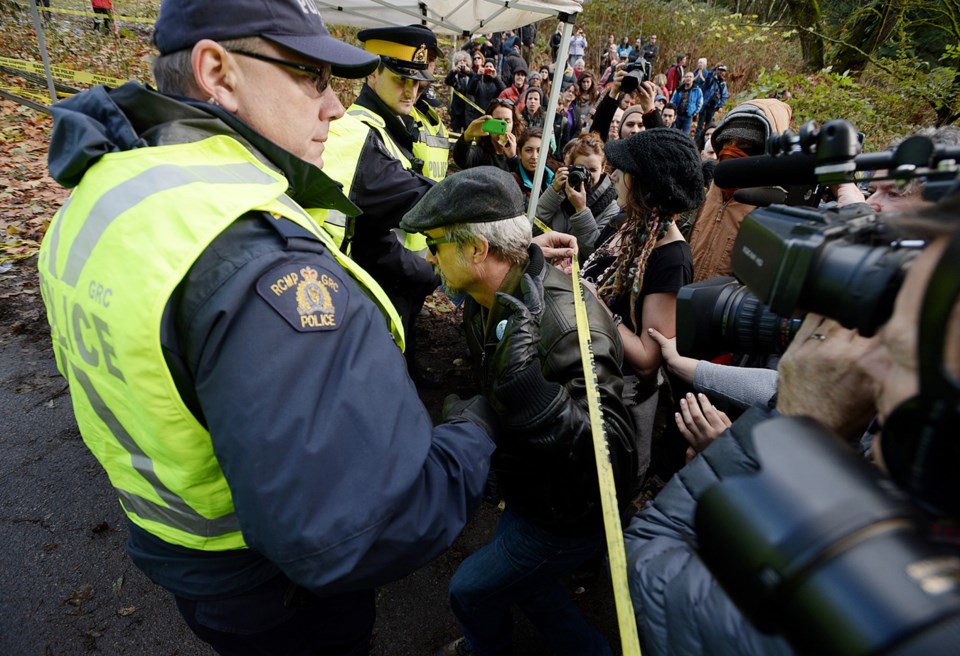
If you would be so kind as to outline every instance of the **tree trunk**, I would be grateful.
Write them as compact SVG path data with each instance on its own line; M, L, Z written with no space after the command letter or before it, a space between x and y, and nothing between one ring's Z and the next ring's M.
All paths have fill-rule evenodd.
M904 17L905 8L903 0L875 0L872 4L854 13L850 21L845 25L841 38L844 43L854 45L857 49L840 45L833 62L833 69L839 71L862 72L869 61L869 56L882 46L895 31L898 24Z
M824 46L821 34L823 34L822 15L818 0L787 0L792 15L798 27L805 70L811 72L818 71L824 67Z

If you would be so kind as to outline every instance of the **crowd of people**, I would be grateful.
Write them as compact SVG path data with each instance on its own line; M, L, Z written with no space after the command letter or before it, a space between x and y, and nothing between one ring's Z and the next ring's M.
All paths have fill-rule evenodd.
M575 29L567 62L557 63L559 30L548 40L553 62L530 68L535 41L531 27L472 38L461 52L444 53L426 26L371 28L358 33L359 48L331 36L317 13L298 0L223 0L215 13L190 0L163 0L155 30L157 90L135 83L83 92L54 107L50 175L75 192L51 224L38 261L59 370L67 378L83 438L108 473L129 520L129 556L150 578L170 591L190 628L222 654L369 654L377 587L416 570L450 546L484 498L506 504L494 537L465 560L450 581L449 601L464 636L437 648L448 655L512 653L512 607L520 607L557 654L612 654L607 638L582 617L562 578L603 558L606 546L569 268L573 257L581 263L600 402L625 536L638 626L652 653L785 652L787 644L758 636L693 556L692 514L704 482L740 467L745 447L727 465L732 420L756 403L769 414L815 416L848 439L857 439L874 413L882 420L917 389L915 334L887 327L871 340L811 313L777 371L697 361L676 353L677 297L682 286L731 273L733 243L750 206L711 181L714 163L763 153L769 138L790 126L791 107L778 97L747 101L714 120L727 101L726 66L679 57L664 73L627 85L630 61L659 62L658 40L609 37L599 76L586 69L586 30ZM439 288L463 308L464 335L480 387L475 397L447 397L440 424L434 425L417 394L416 321L425 298ZM915 324L919 299L951 232L926 222L930 246L909 274L889 325ZM837 202L912 213L922 202L918 188L873 186L869 199L849 183L833 189ZM449 128L460 132L452 148L431 87L447 54L452 64L442 81L454 89ZM357 99L345 109L329 85L331 76L365 80ZM552 126L551 161L539 190L533 183L546 126ZM671 482L635 516L654 474ZM564 85L557 113L543 113L553 83ZM526 197L537 192L537 229L526 215ZM940 325L956 329L955 294ZM829 399L809 399L810 387L837 390Z

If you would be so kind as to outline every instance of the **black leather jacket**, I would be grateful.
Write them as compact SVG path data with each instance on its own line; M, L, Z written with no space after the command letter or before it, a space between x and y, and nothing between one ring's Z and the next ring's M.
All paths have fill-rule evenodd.
M541 279L544 291L544 311L541 319L539 350L543 376L548 382L560 384L559 392L545 406L532 409L523 403L537 403L532 396L513 398L517 412L503 418L504 429L492 462L503 497L510 508L528 520L559 533L570 534L601 530L602 520L599 493L570 277L545 263L541 250L532 244L527 272ZM622 343L608 314L590 293L585 294L601 404L620 507L624 511L636 493L638 470L634 424L622 401ZM485 336L487 310L469 298L464 307L464 331L484 393L489 393L493 383L490 365L497 341L493 327Z

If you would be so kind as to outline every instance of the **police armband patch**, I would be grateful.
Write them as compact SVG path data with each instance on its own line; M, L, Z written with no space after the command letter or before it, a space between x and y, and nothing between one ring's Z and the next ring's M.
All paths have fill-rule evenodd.
M260 296L296 330L300 332L331 331L339 328L347 307L349 292L342 280L325 268L311 264L286 264L275 268L261 277L256 286Z

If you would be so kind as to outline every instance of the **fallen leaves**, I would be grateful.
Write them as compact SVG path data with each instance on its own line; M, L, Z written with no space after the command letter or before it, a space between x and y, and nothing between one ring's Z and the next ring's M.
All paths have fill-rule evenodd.
M4 98L0 103L0 122L4 127L0 137L0 194L0 262L30 258L36 254L52 217L68 196L68 191L62 188L47 175L46 156L52 119Z

